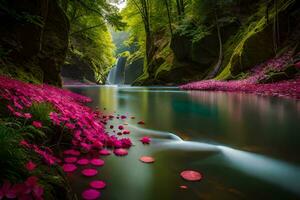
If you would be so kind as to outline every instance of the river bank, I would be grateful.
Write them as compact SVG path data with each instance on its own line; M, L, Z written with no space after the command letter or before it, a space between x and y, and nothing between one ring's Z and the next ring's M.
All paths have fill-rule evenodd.
M195 82L190 83L180 86L181 89L188 90L201 90L216 91L237 92L252 93L258 95L273 96L277 97L290 98L300 100L300 77L299 73L300 67L300 62L293 61L292 53L288 52L281 56L276 58L271 59L261 64L246 72L243 77L239 80L230 80L226 81L218 80L206 80ZM295 57L300 56L299 52Z

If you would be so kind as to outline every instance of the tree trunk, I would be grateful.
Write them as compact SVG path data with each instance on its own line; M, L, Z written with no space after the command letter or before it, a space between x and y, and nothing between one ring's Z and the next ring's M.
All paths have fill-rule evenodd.
M169 5L168 0L164 0L166 6L168 18L170 32L172 37L173 34L172 25L171 15L170 14L170 9Z

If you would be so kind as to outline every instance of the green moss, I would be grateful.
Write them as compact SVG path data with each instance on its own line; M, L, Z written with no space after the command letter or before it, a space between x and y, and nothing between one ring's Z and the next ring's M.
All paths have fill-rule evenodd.
M268 54L264 55L258 55L258 60L253 61L251 60L242 60L243 53L247 53L250 54L254 52L245 52L245 48L248 42L252 43L255 37L267 28L267 20L265 16L265 8L262 4L260 8L253 16L249 18L249 22L241 30L229 43L225 45L225 61L224 59L225 66L221 72L216 78L218 80L222 80L231 78L233 69L237 65L242 65L243 62L247 64L244 65L250 65L255 62L261 62L263 58L266 58ZM279 6L279 12L284 10L290 5L296 1L292 0L286 1L282 0L278 2ZM275 7L269 13L269 19L271 22L275 15ZM254 55L249 55L250 59L256 56ZM258 43L257 49L262 48ZM257 38L262 40L264 38ZM259 51L255 52L259 54ZM256 44L251 44L254 45Z
M3 64L0 69L0 75L5 75L22 81L32 83L38 84L42 83L43 77L43 71L34 66L30 66L30 64L27 65L29 65L27 70L22 67L18 67L12 64L8 63L9 64Z

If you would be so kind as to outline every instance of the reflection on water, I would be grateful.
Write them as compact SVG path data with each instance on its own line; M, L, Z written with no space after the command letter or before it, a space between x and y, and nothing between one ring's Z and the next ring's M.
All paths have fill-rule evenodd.
M135 116L137 120L127 120L135 145L128 156L123 158L108 157L100 177L108 181L109 186L103 194L103 199L128 199L132 200L151 199L296 199L300 197L300 172L299 168L300 160L298 153L300 149L299 120L300 103L296 101L271 98L239 93L233 93L188 91L181 91L175 88L111 87L93 87L69 88L90 97L94 100L89 106L101 108L110 114L116 112L124 114L128 112L131 116ZM186 183L178 175L180 171L187 168L198 169L204 173L205 179L198 183ZM157 161L152 165L141 164L137 159L142 155L154 155ZM139 137L147 135L153 137L153 143L149 146L143 146L138 141ZM85 181L79 174L76 180L81 183L73 185L80 191ZM183 191L178 187L183 184L189 185L189 190ZM142 127L135 122L142 119L147 124Z

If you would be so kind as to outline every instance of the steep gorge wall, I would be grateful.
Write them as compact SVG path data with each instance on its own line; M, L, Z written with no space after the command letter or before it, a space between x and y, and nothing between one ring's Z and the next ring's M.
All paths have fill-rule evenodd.
M256 3L240 5L236 7L232 7L227 13L234 13L234 20L222 20L229 16L222 16L220 24L222 43L222 53L221 64L216 71L215 67L219 59L219 48L217 28L212 19L206 22L212 26L210 32L197 40L189 35L181 32L175 32L167 46L163 42L159 42L156 48L159 50L154 57L155 71L146 78L141 78L135 83L144 85L161 84L179 84L192 81L210 78L223 79L233 79L238 78L246 71L270 58L281 54L290 49L297 49L298 42L300 38L299 26L300 22L300 2L293 0L278 0L277 8L271 0L267 8L267 1L257 1ZM274 43L274 37L275 33L279 36L279 40ZM161 55L163 51L168 51L166 55ZM275 25L279 27L277 31ZM165 41L169 40L165 37ZM213 73L214 69L217 73Z
M30 82L41 82L61 86L60 72L60 68L64 61L68 47L69 22L64 12L59 6L56 0L11 0L9 1L5 1L0 4L0 53L0 73Z

